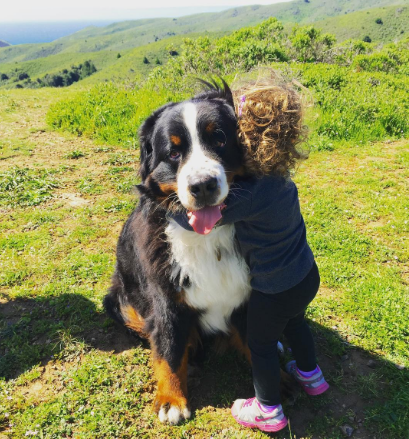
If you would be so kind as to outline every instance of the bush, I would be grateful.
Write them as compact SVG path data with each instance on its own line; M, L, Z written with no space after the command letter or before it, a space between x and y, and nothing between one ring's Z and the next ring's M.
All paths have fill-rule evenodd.
M409 57L408 40L399 43L386 46L386 47L379 52L370 54L356 56L352 65L355 69L371 72L383 72L395 74L409 74Z
M369 36L365 36L363 39L364 42L371 43L372 41L372 40Z
M5 74L3 72L0 76L0 78L2 81L7 80L10 78Z
M145 64L149 64L149 61L147 57L145 56L143 59L143 63Z
M326 52L333 46L336 40L334 35L328 34L322 34L321 30L318 29L313 26L305 26L303 27L295 26L290 37L293 48L293 55L298 61L305 62L309 62L324 61L326 56Z
M25 72L23 72L19 74L18 77L19 80L24 80L29 78L29 75Z
M376 24L382 25L383 24L383 20L380 18L379 18L375 20Z
M40 86L59 87L64 87L69 86L91 75L97 71L95 66L92 61L85 61L84 63L77 66L71 66L71 70L65 69L59 74L53 75L45 75L42 79L38 78L37 81Z
M62 129L80 135L87 135L110 144L134 145L137 138L137 130L141 122L157 107L167 102L179 99L181 95L172 93L164 87L152 89L126 90L111 84L100 84L85 93L81 93L74 98L66 101L62 101L52 106L47 115L47 121L50 126L56 129Z

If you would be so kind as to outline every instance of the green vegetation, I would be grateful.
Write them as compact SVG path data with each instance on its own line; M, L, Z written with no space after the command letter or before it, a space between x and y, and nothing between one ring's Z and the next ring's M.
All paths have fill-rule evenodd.
M134 143L137 129L142 120L155 108L169 101L181 99L189 94L193 84L185 79L186 74L197 76L213 74L227 75L239 71L247 71L260 64L291 59L300 59L312 62L324 59L339 65L321 64L274 64L274 68L280 70L291 79L297 79L312 92L316 103L315 114L310 123L314 134L311 140L319 148L333 148L334 142L363 142L402 137L408 135L408 79L405 75L409 51L406 42L386 47L379 52L375 47L362 42L348 42L333 48L334 38L310 26L297 27L288 40L281 24L276 19L270 19L255 27L242 29L219 39L212 40L208 37L201 37L195 40L186 39L179 56L171 59L166 65L153 70L148 80L140 87L129 91L113 85L100 85L67 101L56 104L48 113L48 122L54 128L64 129L77 134L84 134L112 144ZM390 61L381 63L378 59Z
M371 41L388 43L407 37L409 33L409 5L401 1L402 5L398 5L379 8L373 8L346 14L317 21L314 25L326 32L334 33L338 41L343 41L347 39L358 39L362 40L366 37L369 37ZM384 23L380 25L375 22L378 18Z
M167 40L162 40L143 47L138 47L121 52L120 59L115 52L108 50L96 52L84 53L66 53L58 54L30 61L5 63L1 65L0 71L10 77L18 78L19 73L25 72L32 78L47 76L60 75L62 70L70 70L71 66L83 64L88 60L94 64L97 70L93 75L84 79L78 84L82 87L92 84L96 84L101 82L110 81L134 83L142 78L147 76L152 69L156 66L154 63L148 64L143 64L144 55L153 60L158 59L163 63L166 63L167 59L172 56L170 50L177 50L185 37L178 36L171 37ZM17 83L10 81L0 82L0 89L14 88ZM192 37L196 36L192 33Z
M15 74L16 78L10 77L5 78L13 82L22 81L25 82L16 84L17 88L25 88L54 87L65 87L69 86L94 74L97 70L92 61L86 60L84 63L77 66L71 66L70 70L65 69L58 73L52 75L48 74L41 78L37 78L36 80L32 81L30 77L26 72L20 73L16 72Z
M72 87L13 90L0 89L0 254L0 437L169 438L268 438L266 434L240 428L228 411L234 398L252 396L251 372L238 356L229 352L220 357L211 352L200 379L194 378L189 388L195 417L177 427L162 425L151 412L154 384L148 349L112 323L103 312L102 303L115 263L115 245L120 229L136 202L132 187L137 183L136 170L139 154L136 133L141 121L162 103L191 97L197 87L192 78L220 74L230 82L263 64L275 68L284 79L292 80L310 104L305 113L311 132L309 141L310 157L295 174L310 242L320 268L322 288L308 311L317 342L320 363L332 389L316 399L300 395L293 405L284 405L292 427L276 437L342 439L341 425L352 425L358 438L403 439L409 430L409 406L407 267L409 254L404 242L408 232L407 210L408 152L408 40L382 47L354 39L336 45L332 36L311 26L300 26L290 33L274 18L255 26L216 38L206 35L182 42L178 35L130 50L98 52L82 55L96 64L99 71ZM33 78L56 73L77 63L78 54L58 55L18 65L1 65L6 76L14 69ZM299 1L277 7L299 9L299 21L307 20L306 8L317 8L314 1ZM388 26L384 16L378 12L372 22L381 29ZM338 1L340 9L357 7L362 1ZM332 2L327 2L318 9L329 14ZM124 33L135 23L124 24ZM384 25L374 23L381 16ZM145 55L152 63L142 63ZM101 83L113 78L117 83Z
M29 434L47 437L71 436L100 438L137 436L216 438L268 438L265 434L245 430L236 425L228 411L233 398L251 396L251 370L236 356L228 353L220 358L213 353L205 365L201 383L191 389L196 417L177 427L162 426L151 411L154 385L148 350L119 329L105 316L101 305L115 262L115 245L121 226L136 202L129 189L136 183L135 170L138 154L131 143L120 146L96 145L88 139L62 135L44 130L48 102L56 99L55 89L11 90L0 94L1 135L12 154L0 162L8 181L16 180L17 168L24 169L22 181L13 187L2 206L0 247L2 252L0 311L0 376L7 378L0 381L0 431L8 437L24 437ZM338 143L335 151L313 150L296 175L309 238L322 274L322 289L309 312L318 345L319 360L331 385L331 391L317 400L301 395L293 406L286 405L285 410L291 421L292 437L342 438L339 425L348 424L361 431L361 437L371 438L375 435L388 439L404 437L407 427L407 369L399 370L394 364L408 366L405 341L408 325L404 277L409 255L402 242L407 232L407 201L404 196L408 173L408 141L381 143ZM33 180L46 187L50 198L44 198L38 206L10 202ZM19 139L36 143L28 159ZM74 93L68 89L60 89L66 99ZM374 369L366 365L370 359L375 364ZM287 430L277 438L290 437Z
M140 20L116 23L105 27L90 27L51 43L41 44L32 44L13 46L0 49L0 63L21 62L32 60L62 53L86 53L102 51L111 51L115 54L133 48L150 44L177 35L183 35L196 32L227 32L258 24L269 17L274 17L285 23L295 23L306 24L333 17L341 17L346 14L367 9L369 3L365 0L337 0L315 1L307 3L302 0L294 0L289 2L263 6L257 5L236 8L217 13L198 14L175 19L167 18ZM371 8L395 5L408 5L407 0L371 0ZM374 22L382 14L376 14L372 21L377 26ZM333 28L325 30L333 32ZM348 34L344 39L351 38ZM385 28L389 29L385 22Z
M0 172L0 205L5 206L30 206L37 205L52 197L52 192L59 184L53 175L56 171L51 172L43 169L33 170L25 168L23 169L16 167L4 172Z

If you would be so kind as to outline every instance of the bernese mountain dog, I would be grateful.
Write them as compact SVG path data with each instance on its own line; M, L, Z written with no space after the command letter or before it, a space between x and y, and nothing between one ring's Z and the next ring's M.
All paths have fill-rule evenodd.
M234 345L251 360L246 341L246 303L250 295L249 270L236 245L234 224L212 227L221 217L220 213L234 177L242 173L244 161L243 150L238 140L237 125L232 93L223 79L221 84L204 82L207 89L186 102L166 104L153 113L140 127L140 168L139 203L127 221L121 233L117 248L117 263L110 290L103 303L109 315L150 342L157 388L154 406L161 421L175 424L191 415L187 398L187 371L189 351L203 335L225 333ZM172 214L179 211L188 213L199 233L185 230L172 219Z

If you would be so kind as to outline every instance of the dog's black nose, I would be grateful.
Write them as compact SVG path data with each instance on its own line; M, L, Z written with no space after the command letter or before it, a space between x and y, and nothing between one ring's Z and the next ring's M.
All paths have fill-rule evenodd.
M218 182L217 178L211 178L207 180L199 183L190 185L189 189L193 197L197 199L202 199L200 198L206 199L213 195L214 193L218 188Z

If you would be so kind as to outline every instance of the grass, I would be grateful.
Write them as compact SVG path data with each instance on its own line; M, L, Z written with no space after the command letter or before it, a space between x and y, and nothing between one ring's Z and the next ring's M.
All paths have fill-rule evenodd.
M364 36L369 36L373 42L391 42L397 39L401 39L408 35L409 6L403 4L386 7L373 8L321 20L314 23L317 27L323 29L323 31L332 33L336 35L338 41L343 41L349 39L356 39L363 40ZM378 18L382 19L383 23L382 25L375 23Z
M130 188L136 183L135 170L138 154L132 142L114 146L45 129L45 113L56 98L54 89L9 91L0 93L1 140L8 148L0 162L1 183L5 201L1 207L0 374L0 432L7 437L87 437L236 438L266 438L262 432L250 432L236 425L229 414L229 406L234 398L252 396L249 367L233 353L220 357L211 353L191 392L194 417L178 427L162 426L150 410L154 387L148 349L117 328L103 313L101 301L108 287L115 262L115 243L122 225L136 202ZM397 141L367 142L336 140L333 150L315 148L296 176L310 243L316 255L322 278L321 292L310 308L309 315L317 343L320 363L333 389L321 398L298 397L294 406L286 405L285 409L290 418L292 435L309 438L342 438L341 425L350 424L365 439L374 435L394 439L405 436L408 426L408 366L406 338L408 333L407 272L408 252L403 243L408 231L407 215L408 141L403 139ZM40 187L48 194L36 204L19 201L19 194L34 194ZM30 144L30 152L17 146L22 142ZM366 366L370 359L374 360L376 368ZM289 437L286 430L279 438ZM65 90L67 98L74 91Z

